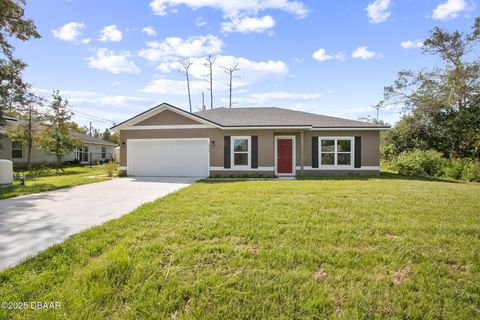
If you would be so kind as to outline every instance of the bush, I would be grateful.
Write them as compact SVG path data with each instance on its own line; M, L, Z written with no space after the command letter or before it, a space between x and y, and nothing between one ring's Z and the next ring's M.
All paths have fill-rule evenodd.
M54 174L55 174L54 170L49 167L45 165L42 165L42 166L34 168L32 168L32 169L28 174L29 177L41 177L50 176Z
M110 161L105 164L104 163L105 169L109 177L111 177L116 173L118 172L119 168L118 163L115 161Z
M424 151L422 150L406 151L399 156L398 156L394 163L398 173L405 175L411 175L433 177L437 177L443 175L447 160L442 157L441 153L431 150Z
M464 172L466 167L468 166L471 161L470 159L450 159L450 160L445 168L444 172L446 177L457 180L459 180L463 179Z
M480 161L470 161L464 168L462 175L462 180L470 181L475 182L480 182Z

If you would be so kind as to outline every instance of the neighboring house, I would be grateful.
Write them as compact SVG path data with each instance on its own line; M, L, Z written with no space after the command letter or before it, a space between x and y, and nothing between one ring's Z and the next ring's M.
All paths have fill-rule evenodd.
M72 162L76 160L82 163L90 163L94 164L98 161L104 161L112 159L114 144L110 142L95 138L91 136L75 132L70 134L82 142L82 147L78 148L68 153L63 157L63 161L67 161ZM27 147L18 142L12 141L5 135L5 127L0 127L0 159L5 159L12 160L14 164L19 165L26 164L27 160ZM56 163L55 157L50 153L33 147L32 150L31 159L32 165ZM20 121L12 118L5 118L6 122L6 126L14 125Z
M120 170L131 176L192 176L205 177L209 176L268 175L284 176L300 174L309 175L332 175L356 173L361 174L378 174L380 162L379 147L381 130L388 130L390 126L385 126L362 122L279 108L219 108L191 113L164 103L112 127L113 131L120 132Z

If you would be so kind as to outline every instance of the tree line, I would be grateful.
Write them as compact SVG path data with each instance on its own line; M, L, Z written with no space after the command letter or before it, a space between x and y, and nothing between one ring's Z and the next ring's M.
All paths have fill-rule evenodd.
M423 43L423 53L440 58L442 65L429 69L423 69L418 71L408 70L401 70L393 84L385 87L384 92L384 97L376 107L380 109L390 106L400 107L402 111L402 116L391 131L383 136L382 157L387 160L397 157L406 152L417 150L433 150L440 153L445 159L458 159L467 158L476 161L480 161L480 63L479 55L480 27L480 18L477 16L470 32L448 31L437 27L432 30L429 36Z

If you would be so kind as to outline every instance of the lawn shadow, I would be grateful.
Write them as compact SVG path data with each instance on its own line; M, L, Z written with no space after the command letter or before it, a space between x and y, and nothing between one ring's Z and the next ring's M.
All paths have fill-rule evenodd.
M297 181L312 181L316 180L327 181L347 181L349 180L354 181L365 180L363 181L374 180L399 180L418 181L433 182L452 183L456 184L460 183L464 183L463 181L451 180L429 177L413 176L409 176L393 173L389 173L383 172L379 175L356 175L334 176L309 176L305 175L296 177ZM257 181L281 181L275 178L270 179L246 178L218 178L212 179L208 178L206 179L199 180L199 182L212 184L219 183L234 182ZM289 181L294 181L296 180L286 180Z

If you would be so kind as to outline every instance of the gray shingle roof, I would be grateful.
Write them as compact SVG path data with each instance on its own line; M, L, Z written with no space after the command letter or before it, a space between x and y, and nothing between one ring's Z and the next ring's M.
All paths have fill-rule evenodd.
M116 145L112 143L111 142L96 138L91 136L76 132L71 132L71 135L76 138L80 140L82 143L86 144L90 143L91 144L110 145L112 146ZM0 126L0 133L3 133L5 131L5 127L10 125L23 124L27 122L23 120L16 120L18 119L4 117L5 121L5 126ZM36 127L40 127L38 126L43 125L39 122L35 122L32 124Z
M218 108L211 110L206 110L195 112L196 115L216 123L222 126L230 127L247 126L311 126L317 128L387 128L390 126L377 125L365 122L334 117L327 116L299 111L273 107L254 107L250 108Z
M107 141L93 137L94 136L86 135L81 133L75 132L71 132L71 135L76 138L80 140L82 143L87 144L94 144L109 145L114 146L114 144L108 141Z

